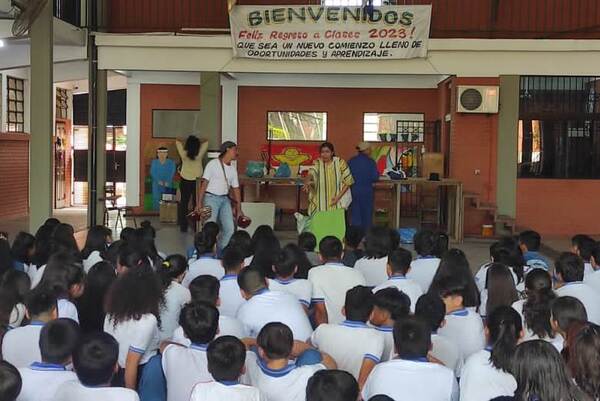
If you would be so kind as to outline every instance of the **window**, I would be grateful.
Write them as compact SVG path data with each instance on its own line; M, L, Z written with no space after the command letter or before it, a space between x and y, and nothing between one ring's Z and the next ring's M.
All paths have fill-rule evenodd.
M24 80L7 76L7 124L8 132L24 132Z
M56 101L55 114L57 119L68 119L68 93L66 89L56 88Z
M363 0L322 0L322 5L325 6L363 6ZM389 4L388 2L381 0L373 0L373 6L380 6L385 4Z
M268 124L267 129L267 139L270 140L311 141L325 141L327 128L327 113L323 112L288 112L282 111L280 112L268 112L267 115Z
M365 113L363 119L363 140L375 142L377 141L384 142L424 142L425 126L424 119L424 115L416 113L411 114L401 113Z

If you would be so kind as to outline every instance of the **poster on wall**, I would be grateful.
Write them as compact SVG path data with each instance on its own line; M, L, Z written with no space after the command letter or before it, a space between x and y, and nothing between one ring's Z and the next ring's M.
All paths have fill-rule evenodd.
M402 59L426 57L431 17L431 5L389 6L376 7L369 14L364 7L330 7L305 5L307 6L234 6L230 14L230 23L235 57L278 60L315 60Z

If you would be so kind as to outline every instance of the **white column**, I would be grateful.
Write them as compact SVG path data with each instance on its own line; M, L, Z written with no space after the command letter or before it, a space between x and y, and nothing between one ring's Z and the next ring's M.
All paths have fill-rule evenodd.
M221 136L222 142L227 141L232 141L237 143L238 117L238 86L237 81L223 77L222 77L221 82L222 90L221 113Z
M128 206L139 206L140 204L140 117L140 83L128 79L127 90L127 141L126 164L126 197Z

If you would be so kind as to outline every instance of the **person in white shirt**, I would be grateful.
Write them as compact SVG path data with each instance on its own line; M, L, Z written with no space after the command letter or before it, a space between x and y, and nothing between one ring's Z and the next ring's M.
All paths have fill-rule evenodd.
M387 259L386 273L389 278L384 282L373 289L374 293L381 289L393 286L408 296L410 300L410 311L414 313L416 302L423 293L422 289L418 283L406 277L411 268L412 255L409 251L402 248L400 248L390 252Z
M600 242L598 242L592 251L590 259L590 265L592 266L592 270L589 274L584 276L584 282L591 287L598 293L600 293Z
M58 318L69 318L79 323L78 311L73 301L83 295L85 286L84 282L85 276L82 266L65 255L65 260L58 258L51 260L46 267L44 274L39 286L48 289L53 292L57 298L58 314Z
M510 373L511 361L516 348L524 333L521 318L515 310L507 306L497 306L487 318L486 327L487 347L469 357L466 361L461 374L460 385L460 401L471 401L490 400L496 397L513 395L517 387L515 379Z
M78 380L65 383L58 389L53 401L139 401L139 396L134 390L118 387L111 387L110 384L118 367L119 345L113 336L103 332L98 332L85 336L73 354L73 365Z
M413 239L414 243L414 248L417 254L417 258L411 263L411 269L407 274L407 278L411 279L419 284L423 292L427 292L440 264L440 255L447 249L448 243L448 239L446 235L434 232L430 230L421 230L415 234Z
M584 264L582 259L578 256L570 252L566 252L561 254L555 263L555 269L556 281L555 283L556 293L559 297L566 296L571 296L580 300L585 307L589 321L596 324L600 324L600 293L596 292L593 288L583 282L584 276Z
M4 303L3 307L6 311L11 310L8 322L8 328L11 329L21 326L25 319L25 314L26 308L24 302L25 298L30 291L30 278L26 272L15 269L8 269L2 276L0 280L0 291L3 295L2 299Z
M26 317L31 321L28 325L9 330L4 336L2 343L2 355L3 359L18 368L23 368L28 366L35 362L41 361L41 355L39 345L40 332L45 324L57 318L57 301L54 295L48 290L41 288L36 288L27 295L25 300L26 310Z
M481 266L475 275L475 281L479 290L483 297L487 287L487 283L488 269L495 263L503 264L509 267L516 287L520 291L524 291L523 277L524 265L524 259L518 241L512 237L504 237L490 245L490 261Z
M239 286L237 282L237 277L239 273L244 267L245 262L243 254L240 249L233 245L229 245L222 250L221 261L225 274L221 279L219 294L220 303L219 306L219 314L235 318L240 307L245 301L241 294Z
M320 370L313 375L308 381L306 389L306 401L354 401L359 399L359 387L355 378L348 372L341 370Z
M357 379L358 383L362 386L376 364L381 361L385 346L385 339L383 334L366 324L373 310L374 296L369 287L357 286L347 291L344 309L346 320L340 324L323 324L317 327L311 338L310 343L318 349L332 356L340 369L348 371Z
M110 229L102 225L98 225L90 228L88 231L84 247L81 252L81 256L83 260L83 267L85 272L88 273L92 266L103 260L103 255L111 241L112 233Z
M78 324L72 320L63 318L51 321L42 328L39 343L41 355L41 360L34 362L28 367L18 369L22 379L22 389L16 401L49 401L53 399L56 392L65 382L76 380L76 375L65 367L71 363L71 356L79 340L80 332Z
M196 260L190 263L188 272L186 274L182 282L185 287L189 287L190 282L195 278L201 275L211 275L221 280L225 273L221 261L216 257L217 251L217 234L211 230L202 230L195 235L194 242L197 254L198 255Z
M561 296L553 301L551 305L550 323L556 339L552 342L555 347L560 353L566 344L567 333L575 323L584 323L588 321L588 317L584 304L578 299L571 296Z
M519 300L520 294L516 287L511 270L507 265L494 262L490 266L487 272L486 285L485 289L481 292L480 299L479 314L484 318L498 306L503 305L507 306L512 305L515 301Z
M316 325L324 323L330 323L334 324L342 322L344 318L342 311L344 304L347 291L352 288L358 285L366 285L366 281L363 275L355 269L344 266L341 262L343 251L343 246L341 242L338 238L331 236L326 236L320 241L319 248L320 255L324 264L310 269L308 275L308 279L312 285L312 303L314 306L314 320Z
M306 279L298 279L294 278L298 271L298 261L296 256L299 248L296 244L287 244L281 251L273 266L273 270L275 274L275 279L268 279L268 285L271 290L286 292L296 297L307 312L312 298L312 284Z
M170 339L173 335L174 331L178 327L180 311L185 304L191 301L190 290L181 284L186 274L188 267L187 259L184 256L175 254L169 256L161 264L157 266L157 271L163 287L165 302L161 307L160 318L161 322L160 333L160 342Z
M378 286L383 283L388 279L388 272L387 268L388 260L388 254L392 248L392 243L390 230L384 227L373 226L369 229L365 238L365 257L356 261L354 268L363 274L366 281L366 285L371 286Z
M22 380L19 371L13 365L6 361L2 360L0 363L0 399L6 401L16 401L22 387Z
M583 234L577 234L571 238L571 243L572 245L570 251L575 254L579 256L583 259L584 265L584 279L595 272L595 270L591 262L592 254L597 245L597 243L594 239L587 235Z
M381 360L388 361L394 357L394 351L393 328L396 321L409 315L410 311L410 305L411 301L407 295L394 287L390 287L379 290L374 293L374 305L369 320L376 330L383 334L385 342L384 351Z
M248 301L238 309L237 318L242 322L250 337L256 337L264 325L270 322L278 321L287 325L292 331L296 340L305 341L309 339L313 331L309 320L302 306L294 296L284 292L269 290L267 283L262 273L254 269L249 268L243 270L238 277L238 283L241 289L243 297Z
M237 338L230 336L224 336L218 338L211 342L207 349L207 362L208 370L214 380L201 382L195 385L191 394L190 401L263 401L264 398L256 387L240 384L239 379L245 371L246 349L243 343Z
M396 350L398 357L387 362L383 362L375 367L368 378L362 390L362 396L364 400L369 400L372 396L380 394L386 395L395 400L403 400L409 395L411 400L444 401L457 401L459 395L457 382L453 371L439 364L428 361L427 355L431 347L431 332L427 323L417 317L408 317L397 322L394 328L394 338Z

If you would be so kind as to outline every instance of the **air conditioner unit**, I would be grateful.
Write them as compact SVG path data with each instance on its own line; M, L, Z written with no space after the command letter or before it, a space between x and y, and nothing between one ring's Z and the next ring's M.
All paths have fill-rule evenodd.
M499 86L458 86L457 112L466 113L498 113L499 103Z

